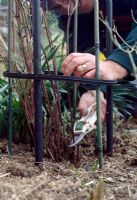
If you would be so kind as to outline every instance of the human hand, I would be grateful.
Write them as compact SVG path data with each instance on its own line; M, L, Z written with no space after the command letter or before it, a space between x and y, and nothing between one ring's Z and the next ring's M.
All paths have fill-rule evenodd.
M49 10L58 10L61 14L66 15L70 14L71 15L73 14L75 6L75 2L71 0L67 1L69 0L49 0L48 4ZM93 10L93 6L94 2L93 0L79 0L78 3L78 10L79 14L86 13L88 13L92 11Z
M62 65L62 70L65 76L66 75L70 75L73 73L75 76L87 78L95 78L96 74L96 67L95 61L96 63L95 57L94 55L87 53L72 53L67 56ZM127 76L128 74L127 70L117 63L112 61L108 61L101 61L99 62L100 72L100 79L105 80L116 80L121 79Z
M90 91L92 90L85 92L81 97L79 103L78 108L80 112L81 116L87 115L88 109L92 104L96 103L96 91L94 90ZM104 121L106 116L106 101L102 92L100 93L101 97L101 117L102 121Z

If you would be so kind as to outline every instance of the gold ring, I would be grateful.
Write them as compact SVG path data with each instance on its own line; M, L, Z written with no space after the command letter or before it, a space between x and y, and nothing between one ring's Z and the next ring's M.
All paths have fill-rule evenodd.
M85 73L88 71L88 66L84 64L83 66L82 64L82 68Z

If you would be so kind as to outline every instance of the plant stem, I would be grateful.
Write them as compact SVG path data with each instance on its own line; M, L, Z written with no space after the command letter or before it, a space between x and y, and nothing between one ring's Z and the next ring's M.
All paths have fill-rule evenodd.
M98 141L99 157L99 166L101 170L103 167L103 152L102 135L102 129L101 112L101 105L100 90L100 86L97 86L96 92L97 102L97 135ZM95 47L96 63L96 79L100 79L100 75L99 62L99 48L100 44L99 33L99 4L98 0L94 0L94 23L95 39Z
M12 62L11 53L12 51L11 47L12 39L11 41L12 34L11 36L12 28L12 0L9 0L8 3L8 68L9 72L12 72ZM11 157L13 153L12 146L12 118L13 114L12 107L12 79L10 78L8 79L9 83L9 103L8 107L9 117L9 125L8 129L9 127L8 133L9 131L9 135L8 146L9 154Z
M76 0L74 1L76 6L75 5L74 18L74 34L73 47L73 51L76 52L77 52L77 47L78 33L78 3L77 3L78 1ZM74 83L73 94L73 105L74 119L75 120L76 113L77 103L77 83Z

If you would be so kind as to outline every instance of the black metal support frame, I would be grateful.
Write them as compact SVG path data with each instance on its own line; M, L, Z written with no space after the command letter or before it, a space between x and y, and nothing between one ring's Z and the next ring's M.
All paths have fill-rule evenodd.
M118 82L115 80L101 80L86 78L82 78L74 76L66 76L60 75L56 74L58 75L53 74L52 70L51 72L47 72L45 73L44 71L44 74L40 73L39 74L19 73L18 72L16 73L6 71L2 74L6 77L9 77L19 79L26 79L43 80L50 80L61 81L72 82L76 82L85 83L98 86L102 85L106 85L107 86L116 84Z
M107 134L107 152L109 156L112 156L113 154L113 85L108 85L107 90L106 98L107 102L107 107L106 118Z
M41 26L40 5L40 0L33 0L33 41L34 53L33 51L34 74L32 74L14 73L9 70L3 74L5 77L19 79L29 79L34 80L34 88L35 110L35 131L36 135L35 146L35 158L36 163L42 163L43 161L43 143L42 122L42 97L41 84L41 80L67 81L74 82L86 83L97 86L105 85L107 89L107 142L107 149L109 154L112 155L113 144L113 119L112 112L113 114L112 107L112 93L113 85L117 83L117 81L99 80L93 79L81 78L73 76L65 76L57 74L57 75L50 73L42 74L41 69L41 49L40 44L41 40L40 35ZM107 10L108 19L110 20L110 26L112 22L112 1L110 0L106 0ZM113 47L109 45L108 49L110 50ZM110 38L108 38L108 43L106 44L110 44Z
M7 77L19 79L32 79L35 81L48 80L62 81L71 82L75 82L86 83L97 86L105 85L107 89L107 122L106 120L107 126L107 150L110 156L111 154L112 156L113 148L113 144L112 140L113 136L112 133L113 125L112 110L112 106L111 102L113 85L118 83L116 82L118 81L103 80L89 79L85 78L81 78L73 76L69 77L71 76L56 75L51 72L52 73L47 72L47 74L40 74L42 73L36 74L32 74L16 73L12 73L7 71L2 74L6 77ZM42 153L43 147L42 137L40 134L40 141L39 139L39 135L38 135L35 142L36 148L36 159L37 163L38 163L42 162L43 158L43 151ZM41 121L37 121L35 120L35 125L37 128L37 123L39 123L38 126L40 129L41 131L42 127ZM35 119L38 119L37 118L37 112L35 112Z
M106 117L107 131L107 151L108 155L112 156L113 154L113 86L108 86L107 89L107 113ZM106 0L106 19L108 23L110 28L112 28L113 24L113 4L112 0ZM113 49L113 42L112 42L110 34L108 30L106 28L106 52L107 56L109 56Z
M34 79L34 95L35 113L35 139L35 160L36 164L39 163L41 163L43 160L43 142L42 123L42 94L41 83L40 79ZM34 70L34 74L37 75L41 73L41 20L40 5L40 1L38 0L34 0L32 1L33 11L33 51L33 56Z

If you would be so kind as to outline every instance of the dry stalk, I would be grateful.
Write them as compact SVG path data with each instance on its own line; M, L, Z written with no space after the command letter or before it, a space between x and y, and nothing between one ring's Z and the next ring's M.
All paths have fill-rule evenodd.
M1 175L0 173L0 178L2 178L10 175L12 173L8 173L4 174Z

